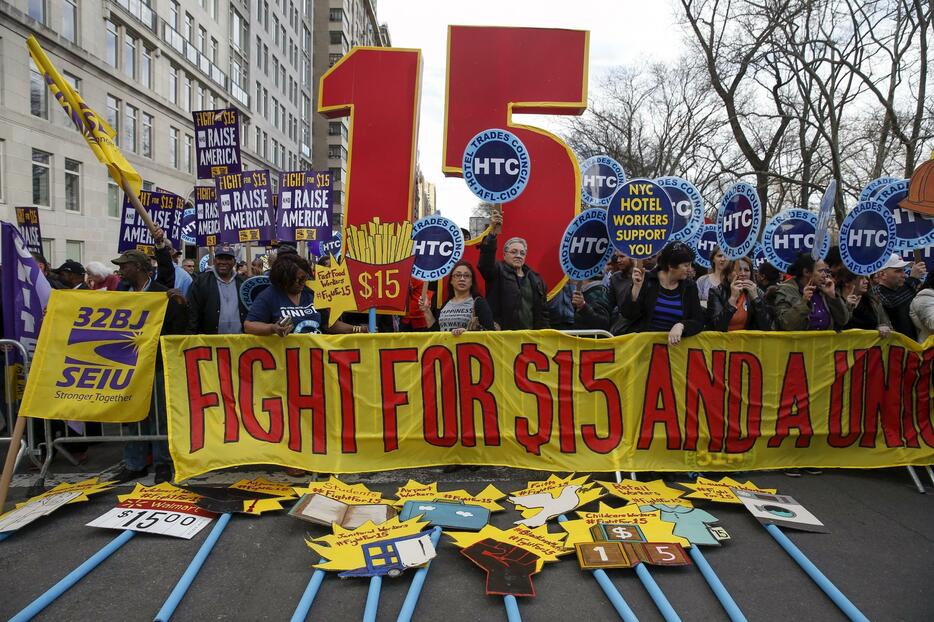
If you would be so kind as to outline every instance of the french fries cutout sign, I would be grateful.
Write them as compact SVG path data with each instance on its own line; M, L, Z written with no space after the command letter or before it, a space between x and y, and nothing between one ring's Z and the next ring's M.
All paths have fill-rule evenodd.
M329 323L333 324L344 311L365 311L371 308L392 311L404 311L406 307L409 282L414 261L412 233L412 224L407 221L396 223L384 223L377 216L368 223L358 226L350 226L344 230L344 262L338 262L332 255L330 266L315 266L315 279L311 284L317 307L331 309Z
M486 595L535 596L532 576L540 571L545 563L558 561L558 556L573 552L564 544L565 534L549 533L546 525L532 529L520 525L504 531L492 525L487 525L478 532L453 532L447 533L461 550L461 554L486 572Z

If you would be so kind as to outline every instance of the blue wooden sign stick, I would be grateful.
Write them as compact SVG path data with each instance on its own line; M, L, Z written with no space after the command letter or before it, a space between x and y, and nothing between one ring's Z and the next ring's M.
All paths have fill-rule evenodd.
M590 571L614 608L622 620L626 622L638 622L638 619L622 595L609 578L605 570L601 569L596 569ZM565 515L560 515L557 521L562 522L568 520Z
M767 531L792 558L812 579L841 610L849 619L855 622L869 622L868 618L811 562L793 542L784 535L776 525L764 525Z
M732 622L747 622L746 618L701 552L699 546L693 545L688 549L693 560L726 612Z
M645 565L641 562L634 565L637 575L661 613L666 622L681 622L680 618L671 605L667 598L652 577Z
M376 308L372 306L369 310L368 323L368 330L370 334L376 333Z
M22 610L8 621L11 622L25 622L30 620L89 573L132 538L136 532L129 530L125 531L97 552Z
M314 572L308 584L292 617L290 622L304 622L312 606L321 585L326 576L326 572L318 567ZM318 563L322 564L326 562L326 559L321 558Z
M422 588L427 577L431 562L416 570L399 614L397 618L397 622L410 622L418 602ZM441 527L436 526L432 529L431 542L436 549L442 533Z
M154 618L154 622L168 622L195 579L200 570L231 518L232 514L228 512L221 515L212 530Z
M363 618L363 622L376 622L378 608L380 596L382 580L382 576L376 575L371 577L367 597Z
M13 532L3 532L5 533L0 533L0 541L2 541L8 538Z
M504 604L506 611L508 622L521 622L521 618L516 597L513 595L504 595Z

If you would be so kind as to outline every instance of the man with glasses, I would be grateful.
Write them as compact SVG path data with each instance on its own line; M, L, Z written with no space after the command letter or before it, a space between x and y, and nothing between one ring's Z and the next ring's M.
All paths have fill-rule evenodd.
M924 279L926 274L925 262L919 261L910 266L910 274L906 274L905 269L909 266L909 262L903 260L894 252L876 276L873 292L880 301L891 322L892 329L905 335L912 339L917 339L917 331L910 317L910 305L916 294L918 287Z
M503 217L501 211L496 210L491 214L491 230L480 246L480 256L478 268L486 283L486 298L492 310L494 320L505 330L544 329L549 327L549 318L547 306L547 293L543 279L525 263L527 255L527 244L524 239L516 237L507 240L504 246L504 261L496 261L497 237L502 230Z

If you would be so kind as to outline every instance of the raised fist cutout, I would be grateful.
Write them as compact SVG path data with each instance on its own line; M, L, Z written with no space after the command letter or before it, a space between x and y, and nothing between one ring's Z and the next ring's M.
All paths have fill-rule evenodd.
M459 551L487 573L486 584L486 594L493 595L533 596L535 592L531 576L535 574L539 558L531 552L516 546L487 538Z

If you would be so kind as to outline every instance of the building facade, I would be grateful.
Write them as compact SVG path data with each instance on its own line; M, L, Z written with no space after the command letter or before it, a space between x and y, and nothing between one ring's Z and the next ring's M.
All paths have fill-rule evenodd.
M312 168L313 79L312 0L104 0L86 3L75 0L0 0L0 219L15 221L14 206L39 206L45 256L55 266L67 259L107 261L116 255L122 194L48 91L29 56L25 39L34 33L57 69L117 132L121 151L143 177L145 189L160 188L188 197L197 180L191 111L235 106L242 112L241 151L245 168L274 171Z
M319 79L331 67L355 46L390 46L388 27L378 24L376 9L376 0L318 0L314 5L313 103L317 106ZM312 160L315 170L330 170L334 181L335 227L342 226L342 219L348 151L349 117L330 119L314 114L312 126Z

